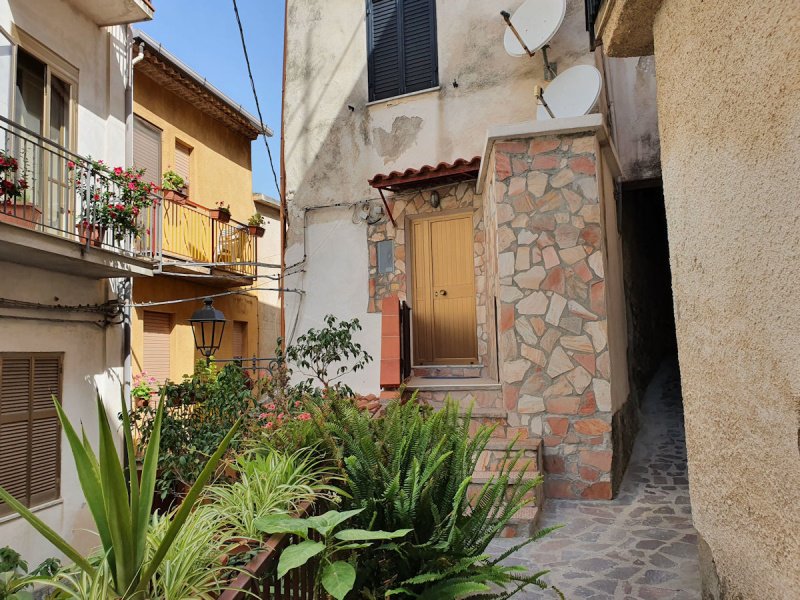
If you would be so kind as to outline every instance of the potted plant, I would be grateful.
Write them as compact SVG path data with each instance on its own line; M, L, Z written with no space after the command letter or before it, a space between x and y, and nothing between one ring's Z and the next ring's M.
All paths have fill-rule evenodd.
M265 233L265 229L263 225L265 221L264 216L258 213L254 213L248 220L247 226L249 234L259 238L263 237Z
M231 218L231 212L228 204L227 207L222 201L216 204L215 208L209 211L211 218L223 223L228 223Z
M106 231L111 231L115 241L121 241L127 238L137 239L144 232L139 220L141 211L150 207L155 201L154 193L159 188L154 184L143 181L144 169L138 169L117 167L110 169L101 161L94 161L90 159L88 163L79 165L69 161L68 166L72 172L73 184L80 197L87 196L89 200L76 224L82 243L89 241L96 246L100 246L105 237ZM93 178L86 174L94 174Z
M164 193L164 199L182 205L186 204L188 199L187 184L183 177L174 171L168 170L162 175L162 189Z
M0 150L0 221L7 222L31 229L35 228L37 224L41 223L42 211L32 203L27 202L26 193L28 186L26 179L18 175L19 163L14 157Z

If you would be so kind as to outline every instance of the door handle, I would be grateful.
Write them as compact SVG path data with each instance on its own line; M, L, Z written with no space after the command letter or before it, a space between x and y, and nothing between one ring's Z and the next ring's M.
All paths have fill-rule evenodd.
M447 291L443 289L438 291L433 295L438 296L445 296L447 295Z

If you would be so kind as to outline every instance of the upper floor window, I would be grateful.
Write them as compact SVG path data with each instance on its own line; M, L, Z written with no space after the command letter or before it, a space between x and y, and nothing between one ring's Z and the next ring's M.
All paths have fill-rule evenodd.
M133 128L133 162L136 169L145 169L144 180L161 185L162 174L161 167L162 131L135 114Z
M376 101L438 86L438 72L435 0L367 0L368 57L369 75L369 101Z

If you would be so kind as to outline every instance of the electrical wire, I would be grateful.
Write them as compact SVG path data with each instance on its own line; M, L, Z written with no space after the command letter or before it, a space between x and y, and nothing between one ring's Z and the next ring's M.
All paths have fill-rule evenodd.
M163 301L147 302L133 303L125 305L134 308L146 308L150 307L200 301L206 298L214 298L235 295L244 295L256 291L279 291L302 294L306 294L303 290L274 287L252 287L247 289L235 290L213 294L208 294L201 296Z
M236 0L232 0L234 12L238 27L243 51L255 104L257 113L262 130L262 134L268 155L271 170L274 182L281 203L283 206L283 198L281 195L281 189L278 180L271 151L266 134L266 128L263 119L248 53L242 22L240 17Z

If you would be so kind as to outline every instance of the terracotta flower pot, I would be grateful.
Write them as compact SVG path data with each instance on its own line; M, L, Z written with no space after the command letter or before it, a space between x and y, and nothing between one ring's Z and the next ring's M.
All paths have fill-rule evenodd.
M211 209L209 212L211 218L216 220L222 223L228 223L231 218L230 212L218 209Z
M187 204L188 199L188 195L180 191L166 190L164 192L164 200L172 202L179 205L183 205Z
M248 231L250 235L260 238L265 235L265 228L261 226L248 225Z
M35 229L37 225L41 223L42 215L42 211L31 204L7 202L0 202L0 222L6 222L29 229Z
M81 244L86 244L88 239L93 247L102 247L102 244L105 237L106 228L101 226L82 222L76 224L76 226L80 239Z

